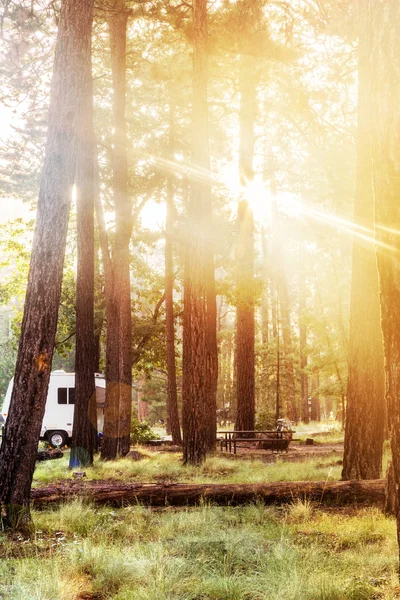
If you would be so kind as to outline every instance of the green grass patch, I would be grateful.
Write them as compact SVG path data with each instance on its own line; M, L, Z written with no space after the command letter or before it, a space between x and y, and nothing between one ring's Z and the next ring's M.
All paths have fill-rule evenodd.
M354 600L398 597L396 532L394 519L388 518L375 509L343 511L321 511L318 506L298 503L281 509L255 505L237 508L204 506L198 508L177 510L171 508L156 512L140 507L128 507L117 510L106 508L96 509L79 501L52 511L35 512L36 533L32 540L3 540L0 567L0 596L9 600L83 600L264 600ZM5 553L5 547L14 546L14 553ZM24 552L15 552L16 545L25 548Z
M299 500L286 507L266 507L261 504L238 507L216 507L205 504L197 508L178 509L171 507L156 511L140 506L112 509L108 507L95 508L82 499L52 509L33 513L36 530L32 539L10 538L3 534L0 540L0 598L10 600L176 600L370 600L400 598L397 575L397 547L395 521L382 515L377 509L323 509L320 505ZM143 451L145 458L137 462L127 459L104 463L96 459L94 467L86 470L88 479L106 479L147 482L205 482L246 483L305 480L334 480L340 478L341 467L338 454L289 463L280 457L275 463L224 456L212 456L199 468L183 467L180 454ZM35 486L71 477L67 452L63 459L39 464L35 471Z
M109 479L136 482L170 483L185 482L210 483L214 482L237 483L258 483L272 481L316 480L340 479L341 466L335 463L339 457L337 453L330 456L318 457L304 461L290 462L280 458L273 464L256 459L245 459L231 457L215 456L209 457L201 467L183 466L181 454L153 452L145 451L145 458L139 461L134 461L128 458L113 461L103 462L96 458L93 468L85 469L88 479ZM72 474L68 467L69 452L67 451L62 459L38 463L34 475L34 486L43 485L56 481L71 478Z

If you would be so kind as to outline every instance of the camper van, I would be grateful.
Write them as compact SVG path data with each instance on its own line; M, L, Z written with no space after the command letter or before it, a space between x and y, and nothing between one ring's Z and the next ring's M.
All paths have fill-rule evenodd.
M51 373L44 417L40 434L40 439L48 441L52 447L60 447L66 444L71 440L72 434L73 421L75 397L75 373L67 373L62 370L57 370ZM98 431L103 431L105 394L105 388L106 384L103 376L96 374L95 377L97 410L97 423ZM6 421L9 408L13 386L13 378L9 384L4 401L1 415Z

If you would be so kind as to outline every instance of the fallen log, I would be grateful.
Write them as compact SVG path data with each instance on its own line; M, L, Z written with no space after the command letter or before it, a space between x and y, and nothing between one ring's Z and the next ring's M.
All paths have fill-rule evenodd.
M267 504L278 504L287 503L299 498L305 498L318 503L338 505L349 504L384 505L384 480L358 481L322 482L305 481L301 482L281 482L250 484L140 484L136 483L126 484L117 482L81 481L69 480L61 484L33 489L30 494L34 508L44 508L49 505L68 501L75 497L80 497L99 505L121 506L138 503L153 507L168 506L191 506L206 502L218 505L238 505L259 502Z

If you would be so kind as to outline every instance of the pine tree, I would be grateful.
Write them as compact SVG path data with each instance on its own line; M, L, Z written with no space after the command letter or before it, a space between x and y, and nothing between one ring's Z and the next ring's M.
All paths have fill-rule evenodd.
M398 100L400 85L399 69L400 45L400 5L394 0L377 1L369 0L371 42L369 46L369 55L371 67L371 88L372 108L371 112L372 132L372 149L375 225L380 292L381 318L384 346L387 409L390 416L389 425L394 483L397 490L397 536L400 540L400 515L398 511L400 483L400 378L400 316L398 299L400 292L400 267L398 256L400 249L400 217L398 207L398 200L400 192L400 147L398 143L398 133L400 126L400 107Z
M89 56L92 24L93 0L64 0L61 12L53 74L46 152L39 197L35 232L32 250L28 285L11 403L0 455L0 497L3 526L24 530L30 527L30 492L36 457L38 439L44 414L54 346L61 289L62 275L72 189L75 176L76 162L77 133L87 74L85 67Z
M235 425L235 429L239 431L254 430L255 424L255 335L254 260L254 217L246 194L253 181L254 175L253 167L255 136L255 123L257 111L257 80L258 72L256 59L251 52L251 38L248 47L244 39L240 63L239 83L240 97L239 122L239 175L240 183L243 189L243 196L239 201L237 223L238 233L236 253L237 269L236 348L237 372L237 409ZM244 9L249 11L247 18L251 22L247 30L246 20L243 33L247 33L253 29L254 25L253 21L259 17L259 6L257 2L252 10L249 4L245 4Z
M175 342L174 308L173 297L174 280L173 265L173 237L174 215L174 177L172 173L168 173L167 180L166 214L165 237L165 289L166 333L167 373L167 410L168 414L167 429L172 435L172 443L180 445L182 442L178 406L176 367ZM170 91L169 122L169 134L170 160L173 161L174 141L174 113L172 105L173 99Z
M106 287L107 335L106 364L106 400L104 420L104 433L101 457L108 460L128 454L130 446L130 428L132 405L132 330L130 284L129 247L133 224L132 208L127 191L128 182L126 112L126 58L128 14L125 5L125 0L115 0L109 16L109 25L113 82L113 106L114 126L113 155L113 191L115 208L116 226L112 257L112 264L109 274L111 278Z
M353 241L353 252L351 298L349 356L344 457L342 479L377 479L381 477L385 415L383 348L380 314L378 275L375 250L373 243L374 217L371 151L371 78L369 53L370 49L370 18L367 0L359 0L358 6L359 20L358 99L358 128L356 190L354 212L354 221L363 233L360 239L356 234Z
M183 342L183 369L182 392L183 412L182 416L183 434L184 463L198 465L206 458L206 435L207 393L209 389L207 383L207 327L206 237L207 218L205 214L209 201L208 197L210 193L209 172L207 84L207 0L194 0L193 7L193 100L192 105L193 135L192 160L196 175L192 176L188 226L185 254Z
M75 400L72 443L70 457L70 467L85 467L93 464L93 455L97 447L97 415L95 375L94 320L94 250L94 143L93 110L92 67L90 52L85 67L86 78L82 101L78 143L76 176L77 248L76 328L75 363Z

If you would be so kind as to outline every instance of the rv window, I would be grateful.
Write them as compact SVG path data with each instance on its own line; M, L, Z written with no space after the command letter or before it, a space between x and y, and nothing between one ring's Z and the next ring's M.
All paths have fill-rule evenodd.
M67 398L67 388L58 388L58 404L66 404L68 403Z
M75 404L75 388L58 388L58 404Z

